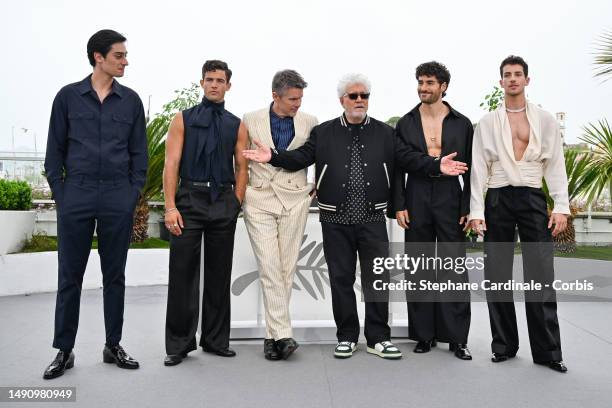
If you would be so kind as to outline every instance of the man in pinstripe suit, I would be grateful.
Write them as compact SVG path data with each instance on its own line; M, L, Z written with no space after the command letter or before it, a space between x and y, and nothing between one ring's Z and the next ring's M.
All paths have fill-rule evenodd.
M269 164L252 162L250 166L250 175L243 207L244 219L257 261L264 300L266 328L266 338L264 342L264 357L269 360L287 359L298 347L298 343L292 338L292 330L289 312L289 304L296 264L308 214L312 185L307 182L307 170L289 171L274 167ZM243 121L247 128L251 145L255 140L280 151L294 149L303 145L309 137L310 131L317 123L316 117L299 112L306 81L294 70L284 70L276 73L272 82L272 93L273 101L269 107L245 114Z

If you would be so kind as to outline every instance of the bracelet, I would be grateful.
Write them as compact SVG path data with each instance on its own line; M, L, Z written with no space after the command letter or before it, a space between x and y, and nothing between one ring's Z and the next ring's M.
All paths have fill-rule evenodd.
M165 214L167 214L171 212L178 211L176 207L172 207L174 208L166 209L164 213Z

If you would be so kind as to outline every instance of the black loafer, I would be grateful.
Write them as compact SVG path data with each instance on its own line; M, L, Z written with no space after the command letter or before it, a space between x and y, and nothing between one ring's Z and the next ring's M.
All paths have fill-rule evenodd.
M559 360L555 361L551 361L547 362L537 363L535 364L547 365L549 368L558 372L565 373L567 372L567 368L562 360Z
M48 366L44 372L43 379L51 379L56 378L63 375L66 370L72 368L74 365L74 359L75 357L72 351L69 352L59 351L56 356L52 363Z
M434 348L437 344L435 338L434 340L426 341L418 341L417 344L414 349L413 352L418 353L426 353L430 351L433 346Z
M280 355L276 346L276 342L272 339L265 339L264 342L264 355L267 360L275 361L281 359L281 355Z
M281 339L276 341L276 347L282 358L284 360L288 359L299 346L299 344L292 338Z
M449 350L453 352L456 357L462 360L472 360L472 356L468 348L467 349L467 344L449 343Z
M125 350L119 345L109 347L105 345L103 352L103 363L116 364L118 367L126 369L139 369L139 363L125 352Z
M181 363L183 359L187 357L187 353L182 353L178 354L171 354L167 355L164 359L164 365L167 366L173 366L177 365Z
M515 354L507 355L509 354L499 353L493 353L493 355L491 359L492 362L496 363L503 362L509 359L510 358L514 358L515 356Z
M232 357L236 356L236 352L230 348L221 349L215 350L203 347L203 351L207 353L210 353L218 355L216 356L228 357Z

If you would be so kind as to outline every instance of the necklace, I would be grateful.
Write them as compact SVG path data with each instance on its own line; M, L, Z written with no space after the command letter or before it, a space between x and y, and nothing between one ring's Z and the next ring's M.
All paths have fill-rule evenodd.
M526 104L524 107L517 109L511 109L506 107L506 111L510 113L518 113L522 112L526 110Z

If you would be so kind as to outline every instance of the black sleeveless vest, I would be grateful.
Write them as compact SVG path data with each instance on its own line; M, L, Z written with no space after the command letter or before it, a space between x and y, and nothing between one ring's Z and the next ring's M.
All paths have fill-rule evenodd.
M180 168L180 178L202 182L211 181L212 173L211 164L207 159L204 149L213 125L210 118L214 113L205 111L214 109L202 103L182 112L184 125L184 140ZM221 179L216 181L222 184L235 184L233 161L234 151L240 122L239 118L223 108L220 108L221 113L218 120L219 141L215 152L217 159L215 164L221 167L220 171Z

